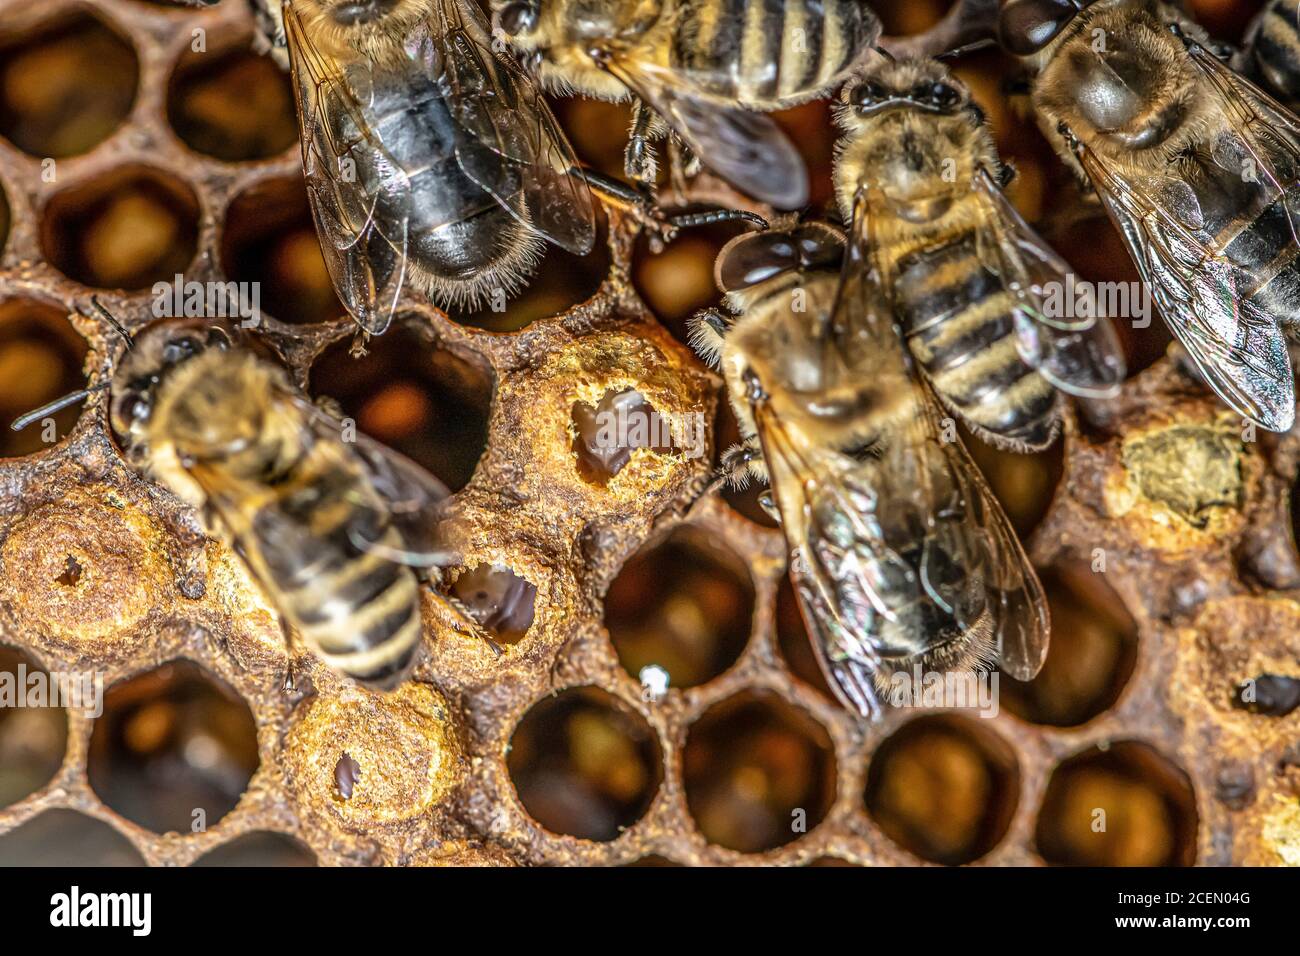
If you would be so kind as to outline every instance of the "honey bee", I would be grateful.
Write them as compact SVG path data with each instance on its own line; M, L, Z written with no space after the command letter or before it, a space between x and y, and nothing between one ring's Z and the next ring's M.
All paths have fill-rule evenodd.
M868 6L856 0L640 0L493 0L494 24L550 87L609 101L634 101L634 119L626 155L626 175L637 183L653 183L656 163L649 142L667 124L698 161L757 199L781 209L797 209L808 202L809 180L803 160L776 123L762 113L792 106L815 98L838 85L861 61L880 35L880 23Z
M210 530L233 548L282 616L318 657L344 674L374 689L391 689L403 680L414 660L421 639L420 578L454 559L437 541L438 512L448 493L439 481L408 460L359 434L345 441L342 424L307 399L292 384L284 368L246 339L237 325L197 319L163 319L147 327L130 345L109 383L111 428L130 463L144 476L157 480L199 511ZM13 427L19 428L52 410L52 406L24 416ZM84 391L59 401L63 404L86 396Z
M724 475L735 484L754 478L767 481L791 552L791 576L815 651L832 688L846 705L866 718L877 718L892 673L977 668L996 660L1017 679L1029 679L1040 669L1048 641L1048 611L1040 584L999 506L957 436L943 436L940 407L907 348L884 289L886 265L870 232L873 218L860 216L848 241L832 226L815 222L734 239L720 255L715 271L727 310L702 313L694 323L694 344L724 375L744 441L724 457Z
M1300 317L1300 247L1296 227L1300 166L1300 120L1225 63L1203 29L1170 4L1153 0L1102 0L1088 5L1047 0L1011 0L1001 9L999 31L1004 46L1025 59L1032 73L1030 95L1042 127L1066 161L1091 184L1120 233L1155 304L1207 384L1237 413L1271 431L1289 431L1295 419L1295 390L1285 334Z
M677 227L752 215L726 211L670 217L647 205L642 195L580 168L567 140L533 81L512 58L496 54L485 16L473 0L283 0L282 25L295 83L305 180L325 261L338 295L365 335L381 334L391 322L406 282L439 303L470 307L516 292L540 259L545 240L581 256L592 250L596 233L593 184L609 202L630 209L669 234Z
M1271 0L1247 29L1245 46L1237 65L1241 72L1273 95L1294 113L1300 104L1300 4L1296 0Z
M1059 390L1092 397L1115 394L1126 373L1123 354L1113 326L1093 308L1062 307L1070 269L1023 220L999 188L1010 172L1000 161L982 112L967 90L941 63L931 60L882 58L844 91L838 118L847 135L840 145L835 166L835 185L842 214L851 217L860 196L867 200L857 213L871 217L884 284L913 356L944 405L965 420L975 434L994 445L1022 452L1040 450L1052 442L1060 424Z

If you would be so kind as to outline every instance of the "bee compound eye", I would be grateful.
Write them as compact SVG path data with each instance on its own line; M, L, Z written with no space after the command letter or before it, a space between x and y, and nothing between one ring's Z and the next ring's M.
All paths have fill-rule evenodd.
M535 28L538 17L538 10L536 4L522 0L514 0L502 8L498 16L499 25L506 34L511 35L524 34L530 32Z
M957 104L961 98L960 93L952 86L943 82L936 82L930 89L929 96L932 102L941 107L951 107Z
M1020 56L1028 56L1044 48L1073 20L1087 3L1080 0L1007 0L1001 8L998 27L999 41L1007 51Z
M201 350L202 344L196 336L187 334L175 338L165 344L162 351L162 360L164 364L169 366L177 364L194 356Z
M850 104L856 107L867 107L880 102L886 98L887 92L881 83L874 80L867 80L854 87L850 94Z
M721 288L726 292L737 291L749 288L799 266L800 254L795 237L787 233L758 233L740 237L721 252L718 280Z

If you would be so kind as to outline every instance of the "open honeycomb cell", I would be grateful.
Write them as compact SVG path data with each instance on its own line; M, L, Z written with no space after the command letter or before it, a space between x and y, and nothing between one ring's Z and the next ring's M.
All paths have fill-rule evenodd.
M107 689L103 714L76 707L0 710L0 861L170 865L531 865L1300 864L1300 713L1234 704L1245 681L1300 677L1300 564L1293 529L1300 444L1293 434L1252 441L1185 372L1161 325L1119 328L1134 372L1118 399L1069 408L1061 441L1043 455L1020 459L972 447L1042 574L1057 623L1045 671L1026 686L1002 677L1001 706L986 713L899 709L867 728L838 705L819 674L786 575L786 545L750 491L700 496L720 453L739 438L717 380L683 343L692 310L718 302L712 259L734 227L687 232L659 256L619 212L602 221L599 251L581 262L551 249L529 290L503 308L449 314L412 295L392 329L353 358L353 327L335 300L311 224L282 73L251 46L252 18L239 0L200 10L134 0L0 0L0 412L7 420L74 388L104 384L122 343L89 306L95 293L135 331L157 315L152 283L185 279L258 283L263 317L258 333L311 396L332 403L362 431L423 463L453 490L450 533L461 560L441 581L496 638L495 645L460 632L431 593L413 679L391 694L365 692L286 641L271 605L224 543L206 537L187 506L130 471L107 431L103 391L0 446L0 664L96 675ZM1002 92L1009 64L988 51L959 62L1020 174L1010 196L1089 280L1135 279L1118 239L1084 202L1036 129ZM582 411L615 401L704 422L702 446L648 440L594 456ZM628 117L625 106L555 100L583 160L617 175ZM824 103L780 116L813 166L814 197L829 198L832 136ZM890 34L911 34L934 25L949 3L879 0ZM1260 4L1199 0L1191 5L1230 40ZM701 176L688 199L738 203L722 184Z

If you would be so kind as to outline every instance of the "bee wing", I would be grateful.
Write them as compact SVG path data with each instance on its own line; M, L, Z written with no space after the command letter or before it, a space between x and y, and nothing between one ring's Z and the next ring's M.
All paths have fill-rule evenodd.
M1124 179L1081 143L1077 147L1080 161L1122 236L1141 277L1169 327L1212 390L1235 411L1273 431L1288 431L1295 420L1294 382L1285 338L1277 318L1258 307L1248 296L1248 278L1235 265L1206 246L1171 209L1194 210L1197 201L1190 188L1177 180L1136 182Z
M441 566L454 562L456 556L443 544L440 532L441 522L450 493L443 483L411 460L358 432L344 437L344 424L297 393L283 392L279 398L293 404L305 422L314 440L336 443L359 463L383 507L377 508L359 500L353 526L349 528L349 538L358 549L376 553L390 561L417 567ZM381 539L388 528L396 529L404 546L399 549L385 544Z
M986 170L980 170L975 179L976 191L987 212L976 238L981 261L1001 278L1006 289L1015 297L1014 317L1017 347L1023 361L1056 387L1074 395L1109 398L1117 393L1127 371L1120 340L1108 317L1097 316L1096 302L1083 316L1067 317L1049 303L1053 295L1063 300L1065 290L1075 287L1069 280L1070 268L1025 222Z
M661 115L704 165L752 197L780 209L798 209L808 204L810 191L809 175L801 155L775 121L765 114L730 106L697 95L677 74L657 65L611 57L601 64Z
M284 4L284 22L300 118L303 172L323 255L336 291L351 315L367 333L382 334L393 319L405 280L411 195L410 181L367 123L362 103L369 85L365 67L357 63L345 67L324 56L312 42L291 3ZM359 142L387 159L383 173L368 191L360 176L344 167L353 160L349 153ZM331 125L332 116L344 121L350 135L347 141L340 140Z
M1282 324L1294 324L1300 316L1271 314L1251 298L1270 262L1242 264L1217 251L1205 223L1206 214L1195 191L1179 177L1127 177L1081 143L1073 146L1120 232L1165 319L1212 389L1237 412L1273 431L1288 431L1295 420L1295 389ZM1191 42L1187 52L1227 122L1194 157L1215 193L1230 197L1234 207L1268 220L1269 232L1287 232L1298 246L1297 205L1300 195L1300 121L1246 79L1232 72L1204 48ZM1257 255L1237 238L1232 244L1242 246L1244 256Z
M835 307L826 325L826 382L832 390L844 375L876 383L879 407L873 410L878 429L869 454L860 458L813 446L765 405L754 411L763 450L794 557L791 574L823 669L843 702L868 718L878 715L880 707L875 683L885 627L934 627L988 635L1005 670L1025 680L1040 669L1048 641L1048 611L1040 584L1000 508L957 437L945 438L938 404L903 343L870 241L866 198L861 196Z
M445 74L448 103L462 128L472 134L473 142L459 146L457 157L463 171L523 224L570 252L586 256L594 245L596 231L594 201L571 146L534 81L512 58L494 53L488 22L474 0L438 0L437 7L443 29L435 47L431 38L416 56ZM515 199L522 193L523 208Z

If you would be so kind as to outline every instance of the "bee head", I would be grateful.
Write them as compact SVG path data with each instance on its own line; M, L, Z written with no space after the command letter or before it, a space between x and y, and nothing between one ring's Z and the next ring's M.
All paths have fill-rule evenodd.
M203 319L166 319L149 326L135 338L133 347L126 353L114 373L111 388L110 420L115 435L126 445L132 444L151 417L159 387L174 370L210 348L230 349L235 339L233 327L222 323Z
M1070 24L1083 8L1089 5L1094 0L1006 0L1001 7L998 26L999 43L1010 53L1020 56L1031 56L1044 48Z
M938 61L912 59L899 61L881 58L855 82L847 85L841 97L851 113L859 117L867 118L898 110L910 110L945 115L955 115L970 105L969 91Z
M835 228L826 223L806 222L784 229L776 229L740 235L724 246L715 263L715 280L719 288L726 293L741 292L785 273L838 268L843 256L844 238Z

